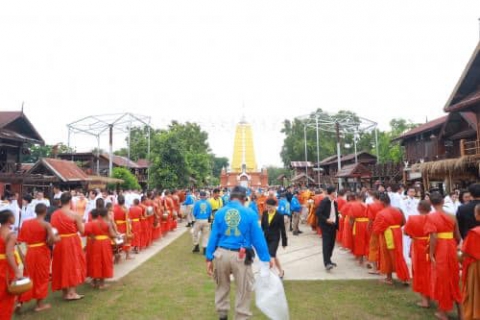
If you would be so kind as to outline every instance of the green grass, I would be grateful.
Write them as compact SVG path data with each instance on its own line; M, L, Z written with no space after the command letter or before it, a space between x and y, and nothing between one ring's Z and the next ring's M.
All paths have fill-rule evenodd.
M63 302L59 291L49 295L48 302L52 304L52 309L40 314L33 313L33 302L24 306L24 313L13 319L103 319L217 319L214 304L214 282L206 275L204 257L191 253L191 238L188 232L130 274L104 291L93 290L87 285L80 287L78 292L86 294L85 299L74 302ZM358 281L285 281L285 287L292 320L303 319L425 319L433 319L433 310L423 310L415 306L417 298L410 288L399 285L392 287L381 285L376 281L364 280ZM266 319L253 305L253 319Z

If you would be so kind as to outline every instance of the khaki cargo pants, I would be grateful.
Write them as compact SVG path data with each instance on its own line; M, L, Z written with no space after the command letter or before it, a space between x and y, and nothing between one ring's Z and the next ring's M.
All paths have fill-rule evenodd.
M215 298L215 304L217 312L220 318L227 316L230 308L230 274L233 274L236 286L235 305L235 320L240 320L249 319L252 314L250 310L251 301L254 282L254 278L251 266L246 266L243 259L239 261L238 256L238 252L227 250L219 247L214 254L214 273L213 277L216 283Z
M210 231L210 223L206 220L196 220L195 224L193 228L193 245L199 245L200 241L200 235L202 239L202 248L206 248L208 243Z

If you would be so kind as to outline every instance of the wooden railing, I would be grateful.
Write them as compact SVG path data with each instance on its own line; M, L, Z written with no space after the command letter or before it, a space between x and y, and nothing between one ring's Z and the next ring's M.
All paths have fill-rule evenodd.
M462 139L460 145L461 156L474 155L479 155L480 153L480 141L476 140L472 140L468 141L464 139Z

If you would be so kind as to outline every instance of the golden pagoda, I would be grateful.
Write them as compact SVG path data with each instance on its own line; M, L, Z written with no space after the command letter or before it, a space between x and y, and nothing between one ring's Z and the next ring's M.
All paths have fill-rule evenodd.
M225 168L222 170L220 179L222 187L227 188L233 187L236 185L241 185L245 187L256 188L266 188L268 185L268 177L266 168L258 172L254 148L254 142L252 128L250 124L243 118L237 125L235 131L233 155L231 165L231 169L228 173Z

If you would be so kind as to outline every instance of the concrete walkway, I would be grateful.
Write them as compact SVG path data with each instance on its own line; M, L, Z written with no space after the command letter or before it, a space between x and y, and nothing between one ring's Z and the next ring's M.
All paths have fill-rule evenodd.
M132 271L141 265L182 235L191 229L185 227L186 222L178 223L176 230L169 232L163 237L161 239L157 240L147 249L142 251L138 254L132 253L132 255L135 259L126 261L123 254L122 259L120 263L114 265L114 278L107 280L110 281L117 281L129 274Z
M286 249L279 247L277 254L281 264L285 271L285 280L330 280L353 279L380 279L380 276L368 274L368 270L364 267L359 266L350 253L342 250L336 245L332 259L338 266L330 271L326 271L323 264L322 249L322 239L306 225L302 224L299 228L304 232L298 236L294 236L291 232L287 231L288 245Z

